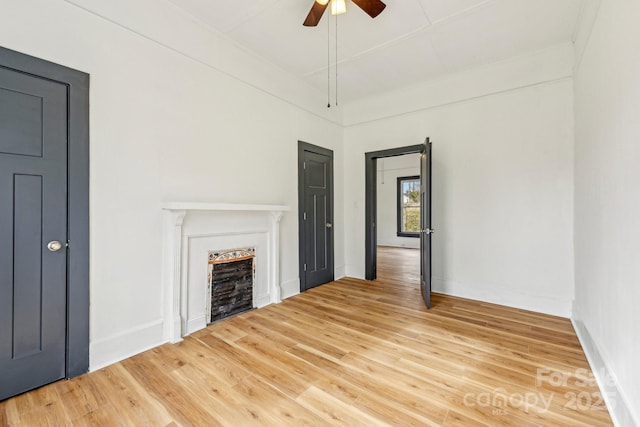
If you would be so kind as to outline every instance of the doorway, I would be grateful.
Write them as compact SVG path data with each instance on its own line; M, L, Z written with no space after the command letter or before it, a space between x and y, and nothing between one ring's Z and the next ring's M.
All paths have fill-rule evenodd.
M5 242L0 252L0 386L1 400L60 379L73 377L88 371L89 361L89 202L89 76L84 73L0 47L0 241Z
M299 253L300 290L301 292L334 280L334 249L333 208L334 200L333 177L333 151L304 142L298 141L298 159Z
M376 279L385 282L401 283L412 290L419 286L420 270L420 153L414 153L377 159L377 176L376 193L377 197L376 212L377 217L376 226L377 239L376 252Z
M378 219L377 210L378 196L377 192L378 172L377 163L379 159L394 157L417 153L420 155L420 173L419 177L420 185L419 195L420 213L420 228L417 233L420 240L420 286L426 307L430 309L431 279L431 236L433 232L431 225L431 143L427 137L424 144L410 146L365 153L365 279L374 281L377 277L377 249Z

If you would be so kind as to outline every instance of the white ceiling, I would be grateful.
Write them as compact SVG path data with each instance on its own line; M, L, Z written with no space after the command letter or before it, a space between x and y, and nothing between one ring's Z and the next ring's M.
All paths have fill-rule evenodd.
M347 0L347 13L338 17L338 73L340 102L344 102L502 59L572 41L583 0L384 0L388 7L373 20L353 3ZM333 98L335 73L335 18L327 11L317 27L303 27L303 22L314 0L169 0L174 4L206 25L223 34L236 44L283 69L300 77L322 91L327 91L327 48L331 45L331 90Z

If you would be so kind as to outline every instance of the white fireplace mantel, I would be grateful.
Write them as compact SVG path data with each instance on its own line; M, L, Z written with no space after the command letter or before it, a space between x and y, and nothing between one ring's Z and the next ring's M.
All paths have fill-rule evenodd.
M161 206L164 212L163 240L164 244L163 258L164 319L164 337L166 341L179 342L188 332L188 288L187 279L189 239L193 237L239 235L245 233L263 232L267 235L268 245L268 303L277 303L281 301L279 262L280 257L279 240L279 224L283 214L291 209L284 205L184 202L169 202ZM260 219L268 225L264 231L258 227L254 218ZM187 218L194 217L194 226L188 226ZM242 213L247 213L249 217L243 217Z
M281 213L290 210L289 206L281 205L259 204L243 204L221 203L210 203L188 202L170 202L162 205L162 209L172 211L251 211Z

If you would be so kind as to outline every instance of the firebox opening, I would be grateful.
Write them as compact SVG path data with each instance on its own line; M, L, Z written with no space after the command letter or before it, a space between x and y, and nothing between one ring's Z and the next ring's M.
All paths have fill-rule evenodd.
M208 324L249 310L253 309L253 284L255 273L254 266L255 248L217 252L211 252L209 256L209 296L208 301L210 305Z

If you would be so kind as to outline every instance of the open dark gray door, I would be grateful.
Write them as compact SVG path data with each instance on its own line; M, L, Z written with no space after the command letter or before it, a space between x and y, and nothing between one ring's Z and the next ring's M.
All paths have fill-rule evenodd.
M376 163L378 159L417 153L423 153L425 149L425 144L417 144L415 145L395 148L365 153L365 280L376 280L377 274L377 230L376 226L377 220L377 168Z
M0 400L65 377L66 372L67 324L67 179L68 87L63 84L0 66Z
M421 183L420 187L421 197L421 222L420 245L420 260L421 267L420 282L421 290L427 309L431 306L430 300L431 288L431 237L434 231L431 226L431 143L427 137L424 150L421 154Z
M334 249L333 216L333 152L324 148L301 142L299 142L299 185L300 257L300 272L301 290L305 290L334 280Z

